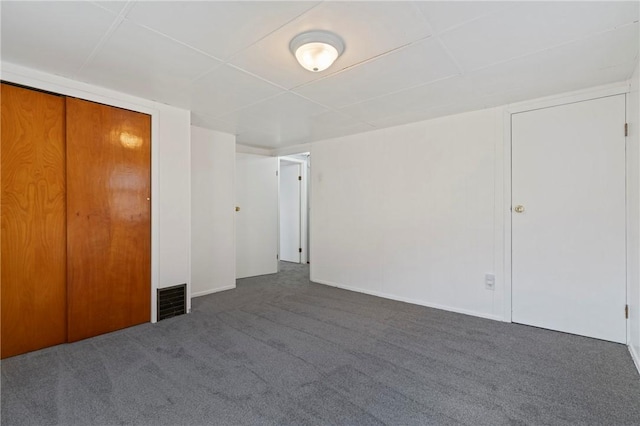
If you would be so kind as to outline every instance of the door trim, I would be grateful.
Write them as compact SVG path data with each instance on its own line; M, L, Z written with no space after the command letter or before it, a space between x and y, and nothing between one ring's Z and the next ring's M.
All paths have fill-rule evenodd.
M512 200L512 129L511 120L513 114L591 100L623 94L625 95L630 92L630 83L624 82L550 97L508 105L503 109L503 140L502 153L503 173L502 192L503 200L501 204L498 199L498 191L496 191L496 205L502 204L501 209L496 209L496 222L504 225L495 229L503 228L503 236L496 236L503 242L503 266L502 274L504 282L503 289L503 322L512 322L512 216L511 212ZM629 299L628 264L625 271L627 279L625 283L627 300ZM630 332L627 318L627 343L629 342ZM500 179L496 179L496 190L498 186ZM628 225L625 220L625 228L628 233ZM625 202L626 204L628 195L625 191ZM625 170L626 179L628 179L628 170ZM629 247L625 247L627 254ZM627 263L627 255L624 262ZM625 208L625 217L627 213Z
M292 156L298 154L291 154L278 157L278 253L280 256L280 201L281 197L280 190L280 184L281 162L297 163L300 168L300 173L302 180L300 187L300 246L302 249L300 256L300 264L305 264L309 263L308 249L307 248L309 243L307 233L309 228L308 201L309 194L307 190L307 180L309 177L307 171L307 164L308 160L301 160ZM278 271L280 270L278 263Z

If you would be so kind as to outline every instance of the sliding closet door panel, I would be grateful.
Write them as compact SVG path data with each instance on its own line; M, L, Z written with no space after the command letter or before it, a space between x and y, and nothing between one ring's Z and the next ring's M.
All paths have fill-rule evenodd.
M150 321L150 125L150 116L135 112L67 97L67 143L68 299L69 309L68 313L69 341L74 341Z
M64 98L14 86L2 84L1 89L1 339L1 354L3 358L62 343L66 341L66 327L65 158L65 109Z

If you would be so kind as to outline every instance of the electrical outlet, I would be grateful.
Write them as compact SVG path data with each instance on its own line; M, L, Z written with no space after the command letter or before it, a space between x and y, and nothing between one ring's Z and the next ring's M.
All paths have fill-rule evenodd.
M493 274L485 274L485 288L489 290L494 290L495 288L495 275Z

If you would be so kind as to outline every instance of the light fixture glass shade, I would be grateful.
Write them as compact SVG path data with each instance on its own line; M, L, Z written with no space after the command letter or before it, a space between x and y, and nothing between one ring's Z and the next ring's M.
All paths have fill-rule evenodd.
M338 52L335 47L325 43L315 42L302 45L296 50L295 55L301 66L310 71L315 72L319 72L329 68L338 57Z
M331 66L344 50L344 44L338 36L332 33L325 31L310 31L298 35L290 42L290 49L302 67L313 72L320 72L325 70Z

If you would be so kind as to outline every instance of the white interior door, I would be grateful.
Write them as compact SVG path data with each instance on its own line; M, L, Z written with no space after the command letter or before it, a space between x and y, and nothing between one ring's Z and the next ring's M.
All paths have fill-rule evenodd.
M625 264L625 96L614 96L520 113L512 115L512 318L515 322L622 343L626 343L626 322L624 314L626 299ZM516 212L518 204L525 210Z
M301 183L302 172L300 163L296 163L288 162L283 160L280 164L280 260L297 263L301 262Z
M240 278L275 273L277 272L278 235L278 181L276 173L278 166L278 158L238 153L236 157L236 206L240 209L236 213L236 277Z

